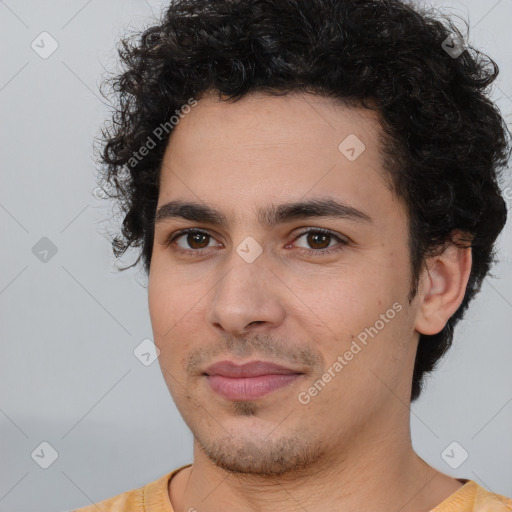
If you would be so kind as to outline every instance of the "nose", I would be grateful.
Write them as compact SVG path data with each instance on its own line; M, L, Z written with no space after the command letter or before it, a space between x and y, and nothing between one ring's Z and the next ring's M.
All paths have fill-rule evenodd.
M221 271L224 275L216 285L207 319L209 323L217 329L234 336L244 335L255 329L266 329L279 327L284 320L285 312L283 297L285 287L273 271L268 268L264 261L264 253L252 263L245 262L234 250Z

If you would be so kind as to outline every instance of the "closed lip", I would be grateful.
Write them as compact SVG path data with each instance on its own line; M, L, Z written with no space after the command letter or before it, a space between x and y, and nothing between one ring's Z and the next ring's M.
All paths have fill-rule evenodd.
M240 365L230 361L226 360L215 363L207 368L203 373L208 376L216 375L231 378L247 378L268 375L283 375L302 374L303 372L273 363L258 360L256 361L251 361Z

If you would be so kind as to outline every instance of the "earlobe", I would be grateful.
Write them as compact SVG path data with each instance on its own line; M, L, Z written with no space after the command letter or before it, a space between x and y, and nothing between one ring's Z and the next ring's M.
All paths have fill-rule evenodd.
M420 334L431 335L439 333L444 327L449 319L456 311L462 302L464 297L472 266L471 246L460 247L450 242L442 254L427 259L427 268L423 271L420 281L420 288L419 299L421 303L419 307L415 324L415 328Z

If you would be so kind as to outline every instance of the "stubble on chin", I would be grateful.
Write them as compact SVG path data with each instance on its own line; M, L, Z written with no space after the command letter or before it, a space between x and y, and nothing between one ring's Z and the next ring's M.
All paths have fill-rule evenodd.
M257 406L254 402L246 401L234 401L233 404L234 416L255 416L257 411Z
M308 439L299 432L289 432L284 436L270 439L271 434L257 442L227 434L217 439L200 440L196 438L202 451L216 466L232 474L239 475L251 475L266 478L288 475L290 476L307 473L312 470L312 466L318 461L325 457L325 448L319 440ZM236 406L239 410L241 415L248 416L252 414L255 406L250 402L239 402Z

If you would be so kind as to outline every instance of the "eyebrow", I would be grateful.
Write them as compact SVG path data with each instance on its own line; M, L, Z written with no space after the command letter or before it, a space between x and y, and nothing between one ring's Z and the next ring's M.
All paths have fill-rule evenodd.
M274 205L263 208L258 211L258 219L260 224L270 227L295 220L316 217L330 217L371 224L373 223L371 217L365 213L351 206L340 203L330 198L325 198ZM158 208L155 215L155 225L167 219L179 218L191 221L209 224L227 228L229 223L225 215L219 211L200 203L176 200L167 203Z

